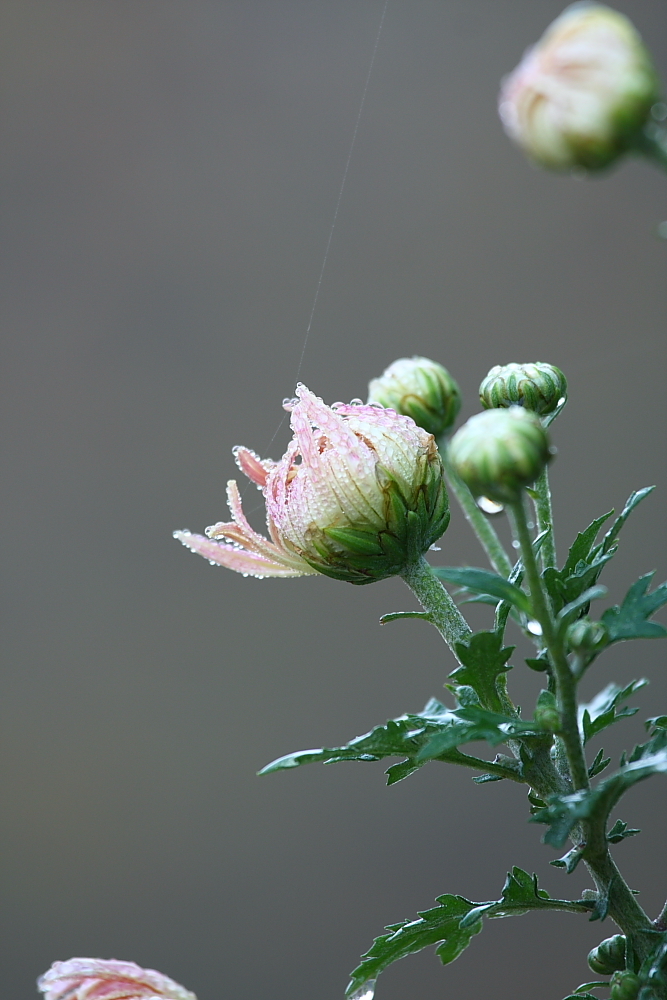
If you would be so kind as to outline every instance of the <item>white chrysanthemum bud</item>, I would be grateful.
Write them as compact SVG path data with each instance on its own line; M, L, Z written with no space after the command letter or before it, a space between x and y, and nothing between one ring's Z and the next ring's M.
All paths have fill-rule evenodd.
M499 111L506 131L539 165L556 170L570 170L577 167L592 170L606 167L635 143L648 118L651 106L659 97L658 79L650 57L632 23L622 14L602 4L584 2L571 5L551 24L537 44L527 51L519 66L504 80L499 100Z
M370 380L368 404L377 403L384 407L394 409L397 413L411 417L417 425L438 438L452 427L460 409L461 399L458 384L442 365L423 357L397 359L386 369L381 377Z
M540 362L523 364L512 363L492 368L480 385L480 401L485 408L506 408L512 405L519 405L540 415L550 414L562 404L567 394L567 383L563 372L555 366Z

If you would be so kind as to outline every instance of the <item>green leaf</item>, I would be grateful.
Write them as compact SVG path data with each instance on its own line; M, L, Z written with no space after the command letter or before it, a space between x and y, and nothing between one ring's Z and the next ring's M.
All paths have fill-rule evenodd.
M580 705L578 711L580 728L585 744L593 737L620 719L633 716L639 708L619 708L629 697L648 684L647 679L632 682L623 688L613 683L608 684L590 703Z
M443 727L442 731L431 736L425 746L419 752L416 759L420 762L438 758L452 748L465 742L486 741L493 747L515 737L544 735L543 730L533 721L523 720L487 710L477 705L468 705L459 708L453 713L457 720L457 726ZM467 724L467 728L463 728L463 723Z
M655 489L655 485L638 490L632 493L626 502L623 510L603 539L602 546L604 552L608 551L614 543L621 529L629 516L637 505Z
M582 562L587 562L594 547L595 541L602 525L614 514L613 509L596 519L582 532L578 534L569 551L567 559L562 570L564 576L571 576L575 571L577 566Z
M465 588L476 593L493 596L499 600L506 600L528 614L532 614L529 596L518 587L497 574L486 570L470 567L432 567L432 571L438 578Z
M450 676L458 683L471 686L477 694L483 706L498 712L502 711L502 704L498 693L497 680L512 668L506 664L515 647L502 647L502 636L495 631L481 631L472 635L464 642L456 643L456 649L461 665Z
M388 933L376 938L371 948L362 958L360 965L352 972L346 995L354 994L366 984L372 983L382 971L394 962L432 945L438 945L437 953L444 965L454 961L468 945L472 937L482 929L481 919L468 928L460 929L460 922L476 905L462 896L444 895L437 898L438 906L418 914L418 918L387 926Z
M483 711L476 703L477 696L472 689L462 688L457 692L462 702L469 695L476 702L468 707L462 704L458 709L451 710L435 699L431 699L421 713L404 715L372 730L342 746L301 751L285 755L262 768L260 775L288 769L315 762L329 764L347 761L377 761L387 757L398 756L406 759L389 767L387 774L388 784L393 784L414 772L431 758L490 771L501 778L506 777L521 780L518 770L462 754L456 749L458 745L485 738L479 732L498 732L484 715L480 721L479 712ZM420 751L431 746L434 736L441 739L441 748L422 757ZM516 721L519 730L530 729L529 724L516 719L509 722ZM507 739L507 734L503 731L493 745ZM487 712L495 719L506 719Z
M654 573L650 573L643 576L631 586L621 606L615 606L606 610L602 616L602 621L608 629L609 643L638 638L660 638L667 635L667 627L648 620L656 610L667 603L667 582L656 588L652 593L647 593Z
M667 729L667 715L666 715L649 718L645 723L645 727L648 729L654 728Z
M486 916L494 918L520 915L530 910L562 910L572 912L589 912L593 904L582 900L576 901L553 899L543 890L539 889L536 877L516 867L507 875L500 900L475 903L461 896L443 895L437 898L438 906L418 914L418 918L388 925L388 933L378 937L353 973L346 992L349 997L372 985L380 973L395 961L435 944L437 954L444 965L454 961L468 945L472 937L482 929L482 918Z
M562 858L550 862L551 866L565 869L568 875L572 873L582 859L586 848L586 843L573 846Z
M640 833L642 831L637 828L628 828L628 824L618 818L611 830L608 831L607 836L608 841L615 844L620 842L624 839Z
M596 755L594 760L588 769L588 774L589 778L593 778L603 771L608 766L611 761L611 757L604 757L604 750L601 748Z
M428 622L432 622L432 616L426 612L408 611L406 612L397 612L384 614L379 620L380 624L384 624L396 620L410 618L422 619Z
M551 796L546 807L537 811L531 818L531 822L545 823L549 827L543 839L547 843L557 848L562 848L575 825L583 820L588 820L606 823L610 811L626 790L638 782L657 773L667 773L667 748L656 749L652 741L640 748L636 748L640 755L603 781L594 789L587 791L579 791L563 796Z

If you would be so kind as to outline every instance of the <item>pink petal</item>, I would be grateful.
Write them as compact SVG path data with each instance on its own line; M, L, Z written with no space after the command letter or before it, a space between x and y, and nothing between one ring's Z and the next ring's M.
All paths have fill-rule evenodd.
M234 457L239 468L251 481L261 488L265 487L267 475L270 469L275 463L270 460L266 460L262 461L256 453L249 449L242 446L236 446L233 450Z
M306 575L315 575L316 571L310 568L306 562L299 560L303 565L303 569L289 563L286 556L284 563L280 558L280 554L276 548L276 559L270 559L263 555L247 551L236 546L214 541L203 536L185 530L173 532L174 537L190 550L201 555L212 563L223 566L245 575L251 575L259 578L268 577L296 577Z

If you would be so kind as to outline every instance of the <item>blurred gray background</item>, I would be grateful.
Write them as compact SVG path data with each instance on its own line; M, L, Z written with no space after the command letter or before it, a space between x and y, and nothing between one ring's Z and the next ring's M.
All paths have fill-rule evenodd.
M494 899L510 865L536 870L551 893L576 895L587 879L551 868L519 786L475 786L468 774L434 763L391 790L384 787L383 764L307 768L257 779L258 768L287 751L340 743L439 694L453 663L434 631L416 620L378 627L381 613L416 606L398 579L359 589L325 579L256 582L210 566L171 540L172 528L199 529L226 516L224 482L236 472L230 449L239 442L265 452L291 394L384 0L4 0L0 14L2 57L2 325L4 345L4 641L0 728L3 997L30 1000L36 976L54 960L81 954L129 959L164 971L207 1000L340 1000L350 971L385 923L410 917L444 891ZM615 600L641 572L665 569L665 255L656 227L666 215L664 175L636 160L591 181L549 175L530 167L502 133L495 109L498 81L560 11L560 0L390 0L300 377L328 402L365 395L367 381L397 357L420 352L443 362L461 382L465 416L475 411L478 382L496 362L544 360L559 364L570 378L571 402L553 430L559 453L552 472L561 548L589 521L649 482L660 487L625 529L622 548L605 580ZM444 969L430 952L404 960L380 978L378 1000L560 997L589 976L584 954L613 928L557 914L491 922L458 962ZM665 784L657 777L624 799L620 815L646 832L615 849L619 862L652 915L664 901ZM642 718L666 709L665 646L645 642L616 648L585 683L590 695L609 681L651 677L639 714L604 742L615 753L643 737ZM627 0L615 4L635 21L666 75L667 12L659 0ZM439 562L485 564L465 523L455 511ZM541 678L519 667L511 679L518 701L533 697ZM284 425L269 450L279 458L288 438Z

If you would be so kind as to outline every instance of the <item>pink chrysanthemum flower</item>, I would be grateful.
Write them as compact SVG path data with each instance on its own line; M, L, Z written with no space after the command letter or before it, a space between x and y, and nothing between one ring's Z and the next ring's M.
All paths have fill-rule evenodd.
M538 163L551 169L568 170L577 167L591 169L605 167L631 146L647 119L651 105L658 99L658 81L650 58L631 22L622 14L602 4L581 2L572 4L550 25L538 43L527 51L518 67L503 82L499 103L500 116L507 132Z
M339 404L330 407L301 384L291 410L292 440L281 462L263 461L246 447L234 449L238 467L261 489L265 499L269 539L254 531L244 515L236 481L228 482L228 501L233 521L212 525L203 537L183 530L173 533L184 545L212 562L251 576L291 577L319 573L354 583L366 583L399 573L408 563L416 560L445 531L449 516L441 462L433 437L416 425L412 419L375 405Z
M142 968L132 962L86 958L73 958L67 961L57 962L38 980L38 988L44 995L44 1000L196 1000L195 995L158 971Z

